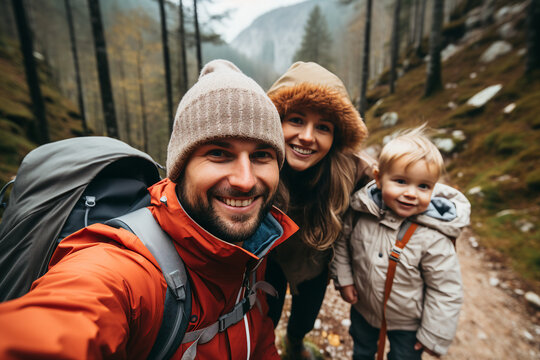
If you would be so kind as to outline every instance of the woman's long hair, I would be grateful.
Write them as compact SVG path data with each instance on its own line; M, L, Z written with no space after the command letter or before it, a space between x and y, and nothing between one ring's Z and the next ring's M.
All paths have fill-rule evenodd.
M341 218L349 205L349 197L353 190L356 176L356 160L353 154L359 151L362 141L367 137L368 131L359 114L351 102L345 86L337 76L318 64L311 62L296 62L268 89L268 95L276 107L283 121L286 115L295 109L309 109L321 114L324 118L332 120L335 126L333 143L329 153L316 165L301 172L294 172L286 162L280 174L281 179L276 203L300 226L298 236L308 245L319 250L329 249L340 233L342 226Z
M294 172L286 162L280 175L281 179L278 189L276 204L291 217L300 227L298 234L305 244L319 250L325 250L330 248L341 232L342 226L342 216L348 208L350 195L355 185L356 165L353 155L348 154L331 149L329 153L322 159L320 163L302 172Z

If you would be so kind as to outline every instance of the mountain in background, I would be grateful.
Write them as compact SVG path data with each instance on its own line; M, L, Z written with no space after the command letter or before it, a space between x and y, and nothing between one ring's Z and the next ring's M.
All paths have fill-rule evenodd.
M325 16L330 32L334 38L338 36L355 14L355 4L347 5L340 5L337 1L319 0L310 0L295 5L279 8L266 13L255 19L251 25L245 29L231 42L231 46L249 58L269 65L276 71L281 74L292 64L294 55L301 43L304 32L304 27L310 13L314 7L318 5Z
M264 89L269 88L277 78L279 75L268 65L260 62L254 61L232 47L228 44L220 44L204 43L202 46L203 64L215 59L225 59L231 61L248 76L252 78Z

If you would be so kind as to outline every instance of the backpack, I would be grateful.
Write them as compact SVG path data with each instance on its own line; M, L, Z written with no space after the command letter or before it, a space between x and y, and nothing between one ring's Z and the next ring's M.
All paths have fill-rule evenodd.
M149 358L162 359L171 357L180 345L187 327L191 310L191 292L185 267L170 238L161 228L147 208L150 204L150 196L146 188L160 180L157 163L148 155L118 140L106 137L83 137L63 140L40 146L29 153L23 160L18 171L0 227L0 301L5 301L19 297L28 292L33 281L45 274L50 260L59 242L72 233L93 223L104 222L109 225L124 228L136 234L157 260L168 284L162 324ZM0 192L0 204L5 189Z

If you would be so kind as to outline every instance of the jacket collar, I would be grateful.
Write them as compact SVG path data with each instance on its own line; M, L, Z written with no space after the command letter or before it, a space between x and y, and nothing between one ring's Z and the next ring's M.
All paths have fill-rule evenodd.
M259 227L253 235L243 243L243 248L258 257L263 257L280 237L281 238L283 234L283 228L275 218L269 213L265 217Z
M409 219L414 222L434 229L450 237L454 238L458 236L462 228L469 224L470 204L464 195L460 192L444 184L436 183L429 206L427 210L421 214L415 215ZM390 227L395 229L397 224L401 224L403 218L400 218L384 205L380 191L373 180L360 190L353 195L351 201L351 206L354 210L369 213L379 218L381 222Z
M427 209L423 213L418 215L424 215L436 219L444 221L449 221L453 220L457 217L456 210L456 206L449 200L445 198L434 194L431 199ZM380 189L374 184L368 188L368 193L372 201L381 209L390 211L384 202L382 198L382 193Z
M244 248L218 238L203 228L187 214L178 200L176 193L176 184L168 179L164 179L149 189L152 197L152 211L164 230L186 251L200 254L219 262L225 261L234 264L244 264L250 259L258 260L263 257L272 249L280 244L298 230L298 226L277 208L273 208L252 237L244 242Z

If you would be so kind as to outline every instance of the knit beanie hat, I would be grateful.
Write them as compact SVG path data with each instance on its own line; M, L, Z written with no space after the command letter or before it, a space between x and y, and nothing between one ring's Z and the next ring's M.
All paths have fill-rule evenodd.
M231 62L224 60L213 60L204 66L197 82L183 97L178 106L174 122L172 134L168 145L167 162L167 176L173 181L177 181L183 169L188 158L195 148L206 142L221 138L238 138L258 141L268 144L275 149L280 169L284 161L284 153L285 149L283 132L279 115L275 107L262 88L253 80L244 74Z

